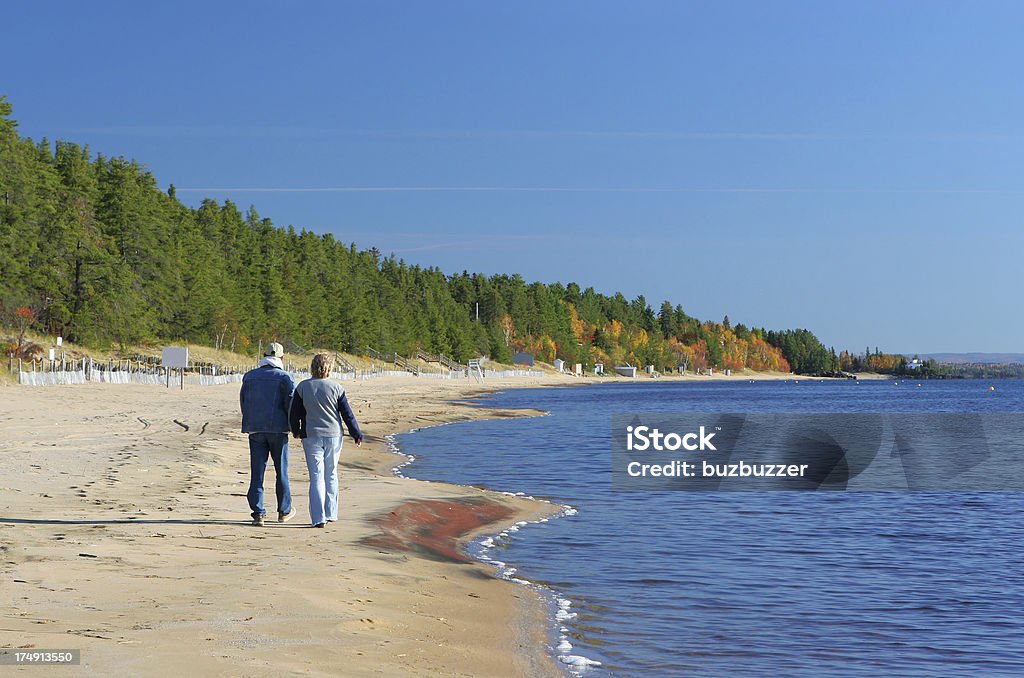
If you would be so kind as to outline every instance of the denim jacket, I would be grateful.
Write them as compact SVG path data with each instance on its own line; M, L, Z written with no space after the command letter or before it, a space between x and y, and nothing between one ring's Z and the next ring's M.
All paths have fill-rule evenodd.
M247 372L243 377L240 393L240 403L242 415L242 432L247 433L264 432L289 433L289 411L295 387L295 383L290 374L274 366L264 365Z

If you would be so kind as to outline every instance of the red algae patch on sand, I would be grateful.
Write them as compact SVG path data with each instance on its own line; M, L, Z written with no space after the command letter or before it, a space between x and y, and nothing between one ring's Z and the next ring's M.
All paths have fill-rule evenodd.
M482 526L511 517L515 512L510 507L486 498L466 498L449 500L410 500L402 503L389 512L370 520L382 533L363 539L363 544L399 551L412 552L431 559L452 562L468 563L472 560L458 549L459 538Z

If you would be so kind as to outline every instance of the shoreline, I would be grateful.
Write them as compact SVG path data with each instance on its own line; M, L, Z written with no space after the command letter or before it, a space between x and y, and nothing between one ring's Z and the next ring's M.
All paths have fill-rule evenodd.
M291 485L298 516L290 523L251 528L244 493L248 480L248 450L238 425L236 384L175 391L148 385L87 385L16 388L9 391L11 472L0 484L0 574L13 585L0 598L14 614L0 633L0 648L81 648L84 672L154 675L173 670L270 676L289 670L306 675L333 675L332 667L344 664L347 675L368 675L382 670L459 675L566 675L552 646L550 605L537 590L496 575L493 563L458 556L475 540L560 513L561 505L479 488L419 480L391 473L405 456L389 448L388 438L420 428L466 420L539 415L543 412L472 407L468 402L502 389L636 383L637 378L582 379L549 374L491 380L487 383L389 378L344 383L368 440L361 449L347 443L341 455L342 519L328 531L304 530L307 478L300 445L291 440ZM276 512L272 471L265 480L267 513ZM691 376L664 381L741 380L753 376ZM416 540L431 521L434 540ZM773 375L762 378L794 380L794 375Z
M463 407L446 401L485 394L500 388L554 385L563 378L512 378L488 384L386 379L346 384L368 442L361 448L346 444L341 459L342 519L326 531L305 529L307 480L300 447L292 440L290 473L297 518L286 524L250 527L244 493L248 480L248 453L244 435L237 433L237 384L178 391L158 387L102 384L9 390L12 471L0 484L0 574L13 583L0 597L13 614L0 633L0 647L66 647L82 650L82 667L70 673L162 675L169 670L230 675L335 675L342 665L347 675L369 675L383 671L461 675L564 675L548 653L547 611L538 594L494 576L486 563L444 560L400 548L378 548L371 541L381 533L373 521L411 500L473 506L483 501L507 508L507 519L472 526L456 525L441 537L453 546L545 514L554 507L473 488L395 477L389 472L401 459L386 446L385 436L434 423L525 414ZM267 514L276 512L272 474L265 481Z

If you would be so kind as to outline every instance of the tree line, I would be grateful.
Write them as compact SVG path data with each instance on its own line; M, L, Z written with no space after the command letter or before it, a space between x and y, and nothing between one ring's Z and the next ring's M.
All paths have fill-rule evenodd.
M843 351L838 357L838 369L848 372L872 372L897 376L905 376L925 379L946 378L953 375L949 365L940 363L930 358L921 361L916 355L910 362L905 355L884 353L876 347L873 351L868 346L862 354L858 355Z
M514 352L526 351L547 362L557 358L591 367L597 363L696 369L717 368L812 372L836 368L838 359L808 329L775 331L696 319L666 300L656 312L643 296L606 295L573 283L528 283L518 274L485 276L464 271L450 275L339 241L333 235L276 226L252 207L244 211L231 201L204 200L197 209L178 201L173 186L163 192L147 168L123 157L108 157L69 141L34 141L19 135L10 103L0 97L0 310L6 327L19 326L97 348L177 340L246 352L268 339L364 355L367 347L408 355L417 349L449 355L463 362L478 355L509 363Z

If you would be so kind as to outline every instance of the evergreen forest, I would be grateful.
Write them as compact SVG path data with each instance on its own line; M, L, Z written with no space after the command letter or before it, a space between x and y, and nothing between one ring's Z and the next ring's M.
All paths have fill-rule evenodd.
M506 364L517 351L529 352L545 362L559 357L569 363L653 365L660 370L720 368L812 373L838 369L840 359L805 328L778 331L692 318L678 301L652 306L642 295L629 300L621 294L603 294L581 284L528 282L515 273L488 276L464 271L452 273L408 263L371 246L361 249L330 234L277 226L252 208L207 199L194 208L177 199L173 185L164 191L143 164L121 157L109 157L73 142L20 137L10 102L0 97L0 311L4 327L17 327L95 347L132 346L162 341L180 341L252 353L259 342L277 340L295 346L365 354L368 347L409 356L418 349L463 361L482 355Z

